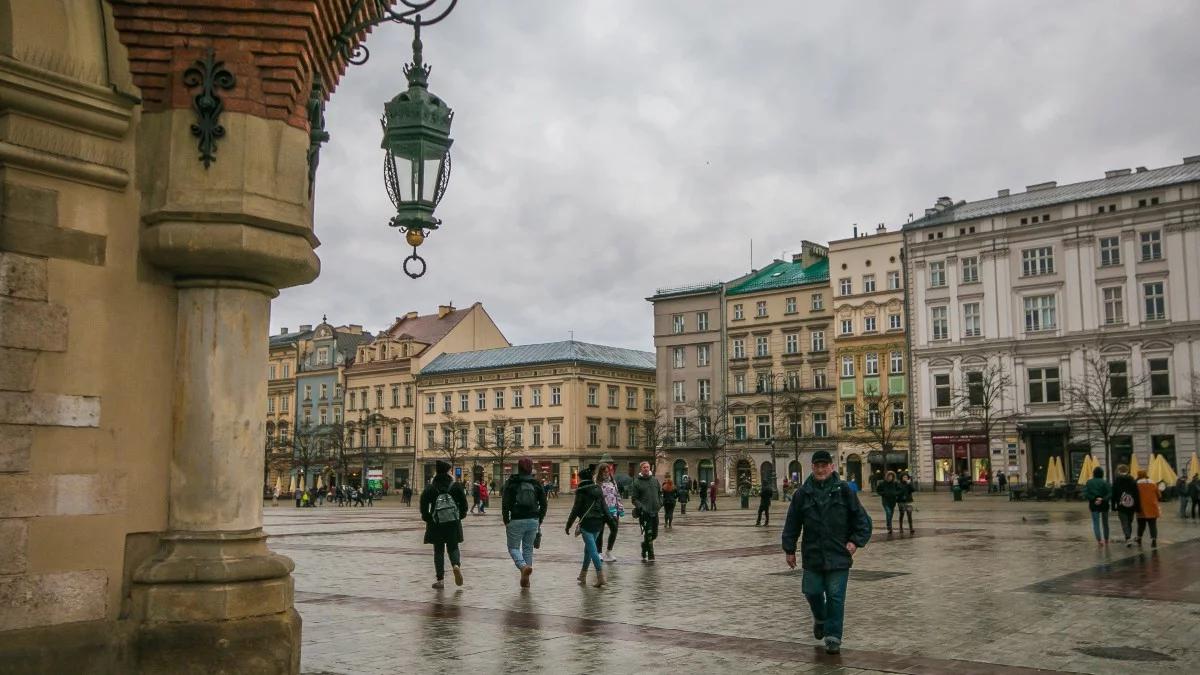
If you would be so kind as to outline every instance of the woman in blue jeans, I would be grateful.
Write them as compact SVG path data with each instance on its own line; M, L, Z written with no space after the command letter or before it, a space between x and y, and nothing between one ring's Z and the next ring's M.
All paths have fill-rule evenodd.
M589 467L579 471L579 480L572 509L566 525L566 531L569 535L577 518L580 522L580 534L584 543L584 554L581 571L578 579L580 584L585 584L589 563L595 567L596 573L595 587L604 586L603 562L599 552L599 541L602 528L606 523L612 526L612 516L609 515L601 489L593 480L593 469Z
M1093 471L1093 477L1086 482L1083 495L1089 506L1094 534L1099 546L1105 546L1110 538L1109 518L1110 500L1112 496L1112 486L1104 478L1104 469L1097 466Z

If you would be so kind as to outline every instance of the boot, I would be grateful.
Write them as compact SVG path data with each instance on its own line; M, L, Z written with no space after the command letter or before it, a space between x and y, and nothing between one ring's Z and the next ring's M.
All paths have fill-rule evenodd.
M521 571L520 587L529 588L531 584L530 579L533 569L531 565L526 565Z
M593 586L598 588L604 586L606 582L605 575L602 570L597 570L595 576L596 578Z
M581 585L585 585L587 578L587 570L585 569L580 572L580 573L577 579Z
M452 568L454 578L456 586L463 586L463 575L459 566L455 564Z

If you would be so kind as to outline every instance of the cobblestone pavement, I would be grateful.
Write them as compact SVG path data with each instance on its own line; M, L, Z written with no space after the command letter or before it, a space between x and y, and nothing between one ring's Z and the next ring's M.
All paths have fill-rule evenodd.
M871 544L857 554L847 602L845 643L841 656L826 656L811 637L811 620L800 592L800 573L787 570L779 546L784 506L776 506L770 527L754 527L754 513L723 499L719 511L677 515L674 529L661 529L655 564L638 562L637 524L626 519L616 545L617 563L605 565L611 585L601 589L576 584L583 544L562 531L571 498L552 500L530 592L518 588L518 575L507 554L498 509L468 517L463 548L464 587L433 590L431 547L420 544L424 530L414 508L400 507L396 498L381 499L374 508L265 508L271 547L296 561L297 606L303 618L303 673L482 672L629 673L737 673L785 669L790 672L1017 673L1039 669L1087 673L1170 673L1200 671L1200 522L1179 520L1173 508L1164 508L1158 549L1099 548L1092 537L1086 506L1080 503L1017 503L978 494L956 504L943 494L919 494L916 536L885 534L878 500L864 496L877 528Z

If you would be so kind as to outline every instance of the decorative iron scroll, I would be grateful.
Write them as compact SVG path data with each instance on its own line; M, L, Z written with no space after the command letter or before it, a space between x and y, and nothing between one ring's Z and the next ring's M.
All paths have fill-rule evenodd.
M223 61L216 60L214 51L211 47L206 50L204 57L198 60L183 73L183 84L189 89L199 86L201 91L193 98L193 107L197 116L197 122L191 125L191 134L198 139L199 158L206 170L215 161L216 141L225 135L225 129L219 122L220 115L223 111L223 102L217 94L217 89L230 90L235 86L236 82L234 75L224 67Z

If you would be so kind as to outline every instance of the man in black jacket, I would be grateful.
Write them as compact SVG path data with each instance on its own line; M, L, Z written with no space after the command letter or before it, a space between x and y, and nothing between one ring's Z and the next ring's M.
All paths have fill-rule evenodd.
M802 590L810 605L814 619L814 638L824 640L826 653L839 653L842 639L845 597L849 571L854 553L869 542L872 526L871 520L854 493L834 472L830 452L818 451L813 454L812 472L791 500L782 536L782 544L788 566L795 569L797 539L801 538L800 546L803 571Z
M756 521L756 526L762 525L764 517L766 526L769 526L770 511L770 503L774 496L774 491L770 484L764 482L761 488L760 495L760 503L758 509Z
M641 546L641 556L643 561L651 562L655 560L655 554L653 544L658 535L658 514L662 504L662 494L661 486L657 478L651 474L651 467L649 462L642 461L639 467L639 475L629 484L628 491L635 509L635 515L639 518L643 539Z
M533 475L533 463L529 457L522 457L518 462L518 472L509 478L502 493L502 518L506 528L507 544L508 551L521 575L520 586L527 589L530 585L530 577L533 571L533 553L536 537L547 511L546 493Z

